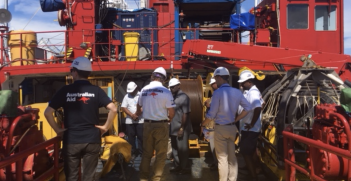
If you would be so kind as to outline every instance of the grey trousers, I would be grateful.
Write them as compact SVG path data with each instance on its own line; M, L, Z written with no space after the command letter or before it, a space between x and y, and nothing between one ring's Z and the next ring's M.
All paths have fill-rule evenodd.
M64 170L66 178L66 181L78 181L79 166L81 162L81 158L83 160L82 167L82 179L80 180L89 181L94 181L95 179L95 172L98 162L99 154L101 146L102 145L98 144L85 143L83 144L65 144L64 143L63 148Z
M171 135L172 154L173 154L174 159L174 163L176 167L180 167L182 169L186 169L187 163L189 156L189 133L186 131L184 131L184 134L182 138L178 138L177 136Z

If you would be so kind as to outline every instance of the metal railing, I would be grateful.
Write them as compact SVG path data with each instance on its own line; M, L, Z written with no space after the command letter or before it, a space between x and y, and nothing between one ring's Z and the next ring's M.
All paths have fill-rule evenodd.
M8 36L8 42L7 47L1 47L0 51L5 53L0 55L0 65L15 66L38 64L50 64L63 63L74 58L69 56L71 48L73 51L80 51L79 56L83 56L85 52L91 51L92 55L90 58L94 61L125 61L129 58L140 58L138 57L127 57L122 53L121 47L135 43L125 43L123 40L123 33L128 32L137 32L146 36L134 44L139 44L139 47L147 45L147 50L150 55L148 60L175 60L180 59L181 47L185 40L198 39L202 32L210 36L218 36L217 32L230 33L233 38L236 34L235 31L229 28L202 27L200 28L149 28L109 29L77 30L46 31L34 32L29 31L19 32L4 33L0 35L1 40ZM8 55L11 49L16 49L15 58ZM175 41L173 37L169 37L174 34L178 32L179 41ZM42 39L53 39L47 42ZM54 59L49 55L54 55ZM85 31L91 31L87 34ZM40 55L40 58L34 57ZM171 33L166 36L167 32ZM31 34L35 34L34 38ZM231 39L233 43L234 38ZM147 31L147 33L142 34Z
M293 133L293 125L288 125L283 132L284 144L284 154L285 168L286 180L295 181L296 170L297 170L306 175L312 180L322 181L326 181L326 180L315 174L312 166L310 170L302 167L298 164L295 161L294 145L294 141L296 141L307 145L311 148L317 148L324 151L331 153L344 158L348 159L348 169L347 180L351 180L351 143L348 144L348 150L343 149L324 143L320 141L301 136ZM351 133L350 126L348 122L345 117L340 114L332 112L328 112L329 116L336 118L341 121L349 142L351 141ZM310 165L313 165L313 159L310 159Z
M5 168L9 166L11 166L11 164L16 163L16 181L22 181L23 179L23 164L24 158L28 157L28 156L41 150L45 149L49 146L54 145L54 150L53 154L54 162L53 166L50 168L45 172L36 178L35 181L43 181L48 179L49 178L53 177L55 181L59 180L59 174L60 170L63 166L63 164L59 164L59 152L61 139L60 137L56 137L41 143L32 147L8 157L7 157L0 161L0 168ZM7 173L7 177L10 175L8 174ZM8 180L11 178L6 179Z

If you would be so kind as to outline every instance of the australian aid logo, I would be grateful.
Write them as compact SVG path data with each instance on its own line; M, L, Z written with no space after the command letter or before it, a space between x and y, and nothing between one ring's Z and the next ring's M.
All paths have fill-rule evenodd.
M91 97L95 97L95 94L94 93L90 93L86 92L84 93L67 93L66 98L66 102L72 102L81 101L85 104L88 104L88 100L89 101Z

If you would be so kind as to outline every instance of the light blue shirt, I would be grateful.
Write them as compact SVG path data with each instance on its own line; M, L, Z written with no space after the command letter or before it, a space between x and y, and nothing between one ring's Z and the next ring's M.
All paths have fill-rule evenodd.
M241 91L237 89L232 87L228 84L223 84L215 91L214 91L211 102L209 111L206 115L207 118L214 119L216 123L222 125L231 123L235 121L235 114L237 113L239 105L242 106L245 111L249 111L251 110L251 106L250 104L243 95Z

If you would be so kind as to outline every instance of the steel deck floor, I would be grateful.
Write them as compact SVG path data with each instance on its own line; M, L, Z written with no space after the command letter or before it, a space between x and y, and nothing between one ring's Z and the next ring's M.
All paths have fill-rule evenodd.
M198 158L190 158L188 163L191 173L186 175L177 175L168 171L173 167L173 163L169 160L166 161L166 163L161 181L218 181L218 171L211 170L208 166L209 163L212 163L212 158L206 157L202 157ZM130 163L124 165L126 179L123 178L121 167L117 164L115 166L105 177L99 179L99 181L139 181L139 166L141 159L140 157L137 157L134 162L134 164ZM247 169L245 169L245 162L239 153L237 155L239 167L238 181L249 181L251 180ZM269 181L263 174L259 174L259 181Z

